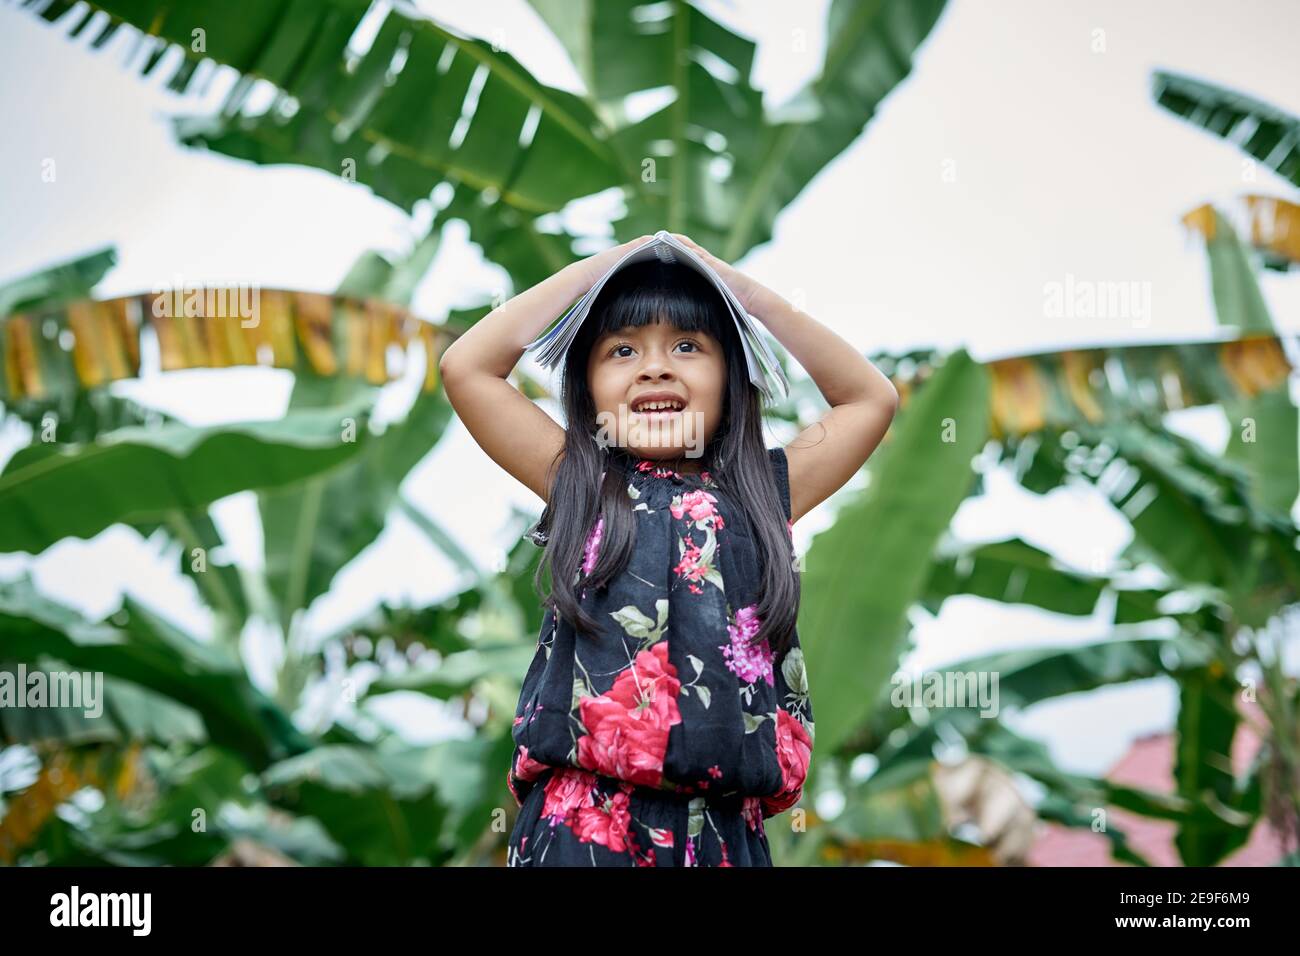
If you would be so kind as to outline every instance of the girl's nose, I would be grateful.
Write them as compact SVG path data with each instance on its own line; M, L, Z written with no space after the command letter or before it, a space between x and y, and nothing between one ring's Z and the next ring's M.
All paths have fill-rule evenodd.
M640 370L641 375L647 377L662 377L666 374L669 376L673 375L671 365L663 358L653 354L647 356Z

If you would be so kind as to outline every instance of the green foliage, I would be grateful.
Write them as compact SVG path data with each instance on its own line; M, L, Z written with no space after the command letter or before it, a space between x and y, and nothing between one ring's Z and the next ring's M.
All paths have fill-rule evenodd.
M801 636L809 666L809 685L815 689L819 744L831 753L873 712L897 663L906 637L906 612L926 583L932 550L974 481L970 462L987 441L989 388L987 370L962 351L951 354L895 421L888 443L879 450L866 492L849 500L837 513L835 523L816 538L807 556L802 582Z
M1152 90L1155 102L1190 123L1227 140L1295 185L1300 187L1300 120L1276 107L1228 89L1187 76L1166 71L1154 71L1152 78Z
M88 255L78 257L0 285L0 317L21 312L35 312L59 306L71 301L88 297L92 289L117 262L116 248L110 246Z
M0 480L0 508L17 519L0 533L0 550L38 552L66 537L90 537L114 522L150 521L205 505L240 490L283 486L328 469L356 455L365 443L366 407L355 403L332 408L293 412L278 420L199 429L174 423L156 427L127 427L99 436L95 441L65 446L37 443L16 454Z
M179 543L181 567L215 615L210 639L186 634L134 599L102 623L47 601L23 578L0 587L0 660L105 674L105 717L93 720L72 708L0 713L0 745L32 747L46 768L70 755L107 797L99 812L54 814L18 849L25 862L104 865L205 864L244 839L303 864L431 865L489 861L500 848L514 701L541 617L531 582L539 551L519 539L501 569L483 574L436 520L402 498L401 483L445 433L451 412L441 392L421 393L403 421L371 434L372 387L299 369L284 419L200 429L162 421L103 391L53 390L56 398L7 410L36 428L54 410L57 438L22 449L0 475L0 550L33 552L122 523ZM847 490L807 557L801 627L820 729L811 790L838 787L848 804L818 840L922 842L959 856L930 774L936 752L954 743L1042 786L1038 817L1087 828L1099 807L1115 806L1174 823L1184 863L1211 865L1245 841L1271 795L1261 762L1237 776L1228 759L1238 726L1235 628L1260 627L1297 601L1300 565L1295 555L1296 412L1283 386L1242 400L1212 345L1112 348L1104 365L1126 382L1102 390L1100 421L1079 416L1060 375L1053 377L1043 427L999 440L995 449L1030 492L1086 481L1103 491L1134 528L1117 572L1072 572L1020 539L963 547L945 533L960 503L981 488L971 463L990 441L991 374L963 352L886 357L887 371L926 366L860 490ZM367 46L356 43L367 0L102 0L69 20L75 37L105 10L96 48L122 27L139 31L149 73L173 44L186 55L170 83L178 92L196 84L204 58L241 74L219 114L179 120L179 139L255 163L308 165L353 179L405 210L449 186L427 234L398 262L370 252L346 276L341 292L405 304L434 263L444 222L457 217L518 291L580 256L557 215L573 201L615 186L627 210L612 230L621 239L670 227L733 261L771 237L776 216L854 140L901 81L945 6L939 1L832 2L825 60L807 88L770 111L749 79L756 48L688 2L655 6L655 30L633 23L633 0L532 0L587 84L582 96L539 84L510 54L448 30L406 4L385 11ZM1180 690L1175 794L1155 794L1060 770L1044 747L973 707L895 707L888 692L917 605L936 613L955 594L1081 616L1114 599L1114 626L1173 625L1172 638L1115 633L1083 647L1020 650L967 661L952 669L998 674L1002 710L1136 681L1170 678ZM434 608L383 608L314 644L301 639L300 616L376 538L395 509L414 522L472 580ZM1295 118L1191 79L1157 74L1160 105L1222 136L1249 129L1243 148L1297 185ZM396 690L488 707L471 737L414 747L375 725L371 704ZM1212 291L1221 324L1251 335L1273 329L1249 258L1223 219L1209 249ZM0 316L85 297L114 260L106 250L0 287ZM244 489L257 491L267 556L264 576L212 559L224 545L207 506ZM1171 362L1191 403L1223 402L1234 428L1227 459L1214 457L1161 424ZM355 712L311 733L295 713L313 680L363 683ZM275 630L287 649L272 693L254 685L237 649L241 630L252 623ZM795 425L821 397L799 384L777 416ZM633 121L623 100L656 89L670 92L656 111ZM1119 575L1145 561L1165 575L1161 585L1133 589ZM1114 826L1104 830L1118 860L1145 865ZM278 90L264 113L247 110L256 78ZM1287 695L1277 669L1266 670L1266 701ZM1247 442L1234 426L1250 418L1264 440ZM847 772L861 755L876 767L864 780ZM326 675L330 652L342 648L345 671ZM58 0L41 10L52 21L74 9ZM470 85L480 83L473 111L462 111ZM1283 726L1268 745L1286 755ZM355 422L355 442L342 439L343 420ZM418 665L394 659L423 649Z

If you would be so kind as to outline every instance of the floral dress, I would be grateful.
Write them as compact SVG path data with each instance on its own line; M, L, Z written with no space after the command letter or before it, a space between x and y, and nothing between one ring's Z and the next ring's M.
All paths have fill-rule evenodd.
M624 572L604 586L579 595L584 608L603 624L599 639L585 637L547 608L535 656L525 677L513 725L514 750L506 781L520 809L508 842L508 866L772 866L763 820L792 807L801 797L813 745L813 713L797 631L789 650L777 659L766 644L749 651L742 643L758 629L759 561L745 516L706 472L683 474L611 447L608 466L623 469L636 521L636 544ZM768 449L790 531L788 465L783 448ZM595 566L604 521L601 517L589 533L583 564L584 573Z

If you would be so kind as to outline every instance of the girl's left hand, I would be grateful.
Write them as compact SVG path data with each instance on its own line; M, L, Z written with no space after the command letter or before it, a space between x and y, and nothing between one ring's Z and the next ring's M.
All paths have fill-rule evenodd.
M690 248L711 266L731 289L747 312L754 314L754 305L760 294L765 288L762 284L745 275L711 254L685 235L676 233L670 234Z

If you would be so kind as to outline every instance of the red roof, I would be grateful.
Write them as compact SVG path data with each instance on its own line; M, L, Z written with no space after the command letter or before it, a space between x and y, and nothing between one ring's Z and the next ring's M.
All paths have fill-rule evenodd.
M1131 864L1114 860L1111 854L1111 842L1102 834L1045 821L1025 861L1029 866L1118 866ZM1105 776L1114 783L1170 794L1176 791L1173 773L1176 736L1170 732L1140 736ZM1145 817L1111 806L1106 809L1109 824L1124 833L1131 849L1154 866L1182 866L1174 841L1178 827L1172 822ZM1247 842L1225 858L1219 866L1267 866L1276 864L1286 853L1280 836L1264 818L1257 823ZM1260 730L1267 727L1266 719L1256 704L1242 701L1239 706L1244 718L1234 738L1231 757L1235 774L1242 775L1261 746Z

